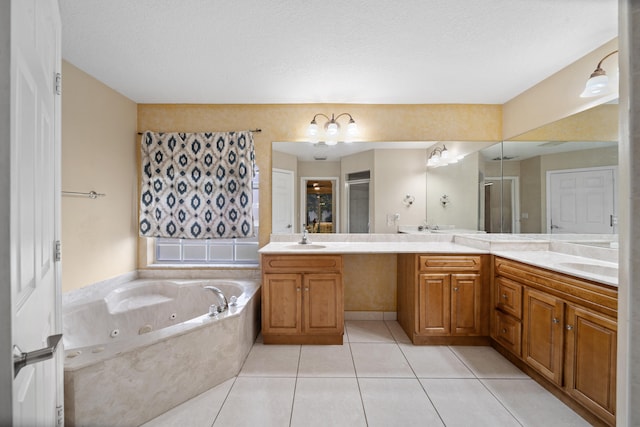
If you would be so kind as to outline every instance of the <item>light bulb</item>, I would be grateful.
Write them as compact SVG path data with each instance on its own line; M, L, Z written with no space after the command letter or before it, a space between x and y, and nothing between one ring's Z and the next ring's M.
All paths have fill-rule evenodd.
M309 125L307 131L308 136L314 136L318 135L318 126L314 119Z
M584 91L579 95L583 98L588 97L592 97L607 94L609 91L608 83L609 83L607 75L603 73L601 74L593 74L586 83Z
M351 119L347 126L347 134L351 136L354 136L358 134L358 129L357 125L353 119Z
M335 122L330 122L327 124L326 131L327 135L332 136L334 136L338 134L338 130L339 130L338 124Z

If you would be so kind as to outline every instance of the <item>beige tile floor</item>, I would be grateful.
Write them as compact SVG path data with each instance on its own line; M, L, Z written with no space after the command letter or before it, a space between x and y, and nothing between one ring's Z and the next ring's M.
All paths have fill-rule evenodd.
M347 321L344 346L264 345L259 337L249 354L239 375L200 395L147 423L145 427L178 426L182 427L283 426L385 426L585 426L589 424L490 347L440 346L413 346L396 321Z

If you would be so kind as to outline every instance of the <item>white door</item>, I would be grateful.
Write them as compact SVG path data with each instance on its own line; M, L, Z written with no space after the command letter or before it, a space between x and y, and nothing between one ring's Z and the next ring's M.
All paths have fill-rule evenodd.
M290 234L294 232L293 222L294 214L294 179L293 172L288 170L272 169L272 234Z
M59 265L54 258L55 239L59 234L60 99L56 94L56 76L60 70L60 20L57 0L12 0L11 5L11 192L10 196L12 320L12 340L14 351L29 352L48 347L48 337L61 332ZM13 384L13 426L55 426L58 422L57 408L62 403L62 350L61 345L52 359L24 366L15 376Z
M587 233L608 234L613 233L616 221L615 202L615 168L596 168L594 169L581 169L570 171L558 171L548 172L548 210L547 233Z

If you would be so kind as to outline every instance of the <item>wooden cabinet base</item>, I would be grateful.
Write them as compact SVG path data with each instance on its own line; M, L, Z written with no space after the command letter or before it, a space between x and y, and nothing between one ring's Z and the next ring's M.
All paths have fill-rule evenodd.
M264 344L295 344L318 345L343 345L343 335L312 335L306 334L304 335L264 335L263 340Z

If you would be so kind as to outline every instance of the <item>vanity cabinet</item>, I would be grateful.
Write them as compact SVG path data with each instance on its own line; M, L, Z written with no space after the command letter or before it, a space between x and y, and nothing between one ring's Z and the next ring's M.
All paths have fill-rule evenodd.
M342 257L338 255L262 255L263 278L262 287L262 332L265 344L343 344L344 321L342 269Z
M539 374L535 379L552 384L559 395L580 405L606 424L615 425L616 361L617 329L617 288L501 258L496 257L494 264L495 275L493 285L494 316L491 335L495 346L527 372ZM519 316L518 297L521 293L522 297L521 319ZM519 326L522 331L520 340L517 331Z
M485 341L484 337L488 336L488 302L489 290L485 279L487 258L483 255L438 255L398 254L398 321L414 344L434 344L461 343L472 344L476 341Z

